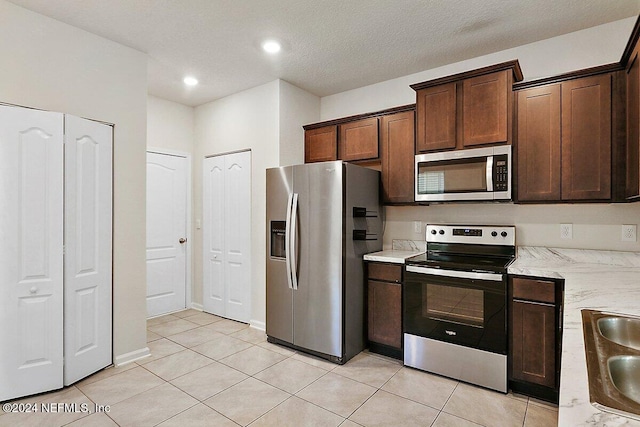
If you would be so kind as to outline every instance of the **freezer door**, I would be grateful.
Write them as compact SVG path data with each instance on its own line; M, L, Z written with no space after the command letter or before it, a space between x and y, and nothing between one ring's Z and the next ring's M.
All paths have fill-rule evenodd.
M294 246L296 262L294 270L297 274L297 288L294 292L294 344L299 347L337 357L343 356L343 176L343 162L324 162L293 167L294 194L298 195L297 208L294 213L296 229Z
M288 235L283 235L282 231L284 222L286 226L288 203L293 192L293 171L291 167L283 167L266 170L266 183L267 195L266 204L267 222L266 226L267 230L266 273L267 282L266 289L266 329L267 335L289 343L293 343L293 292L287 278L287 260L282 255L282 241L287 239Z

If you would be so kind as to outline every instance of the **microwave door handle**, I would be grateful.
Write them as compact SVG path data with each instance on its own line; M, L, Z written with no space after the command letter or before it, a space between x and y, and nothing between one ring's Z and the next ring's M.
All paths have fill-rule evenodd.
M291 261L291 245L290 241L291 231L292 203L293 205L293 194L289 194L288 199L286 215L285 238L285 259L288 288L293 289Z
M494 156L491 155L487 156L486 171L487 192L493 192L493 157Z
M290 240L291 244L291 248L290 252L291 256L290 261L291 267L291 273L292 289L296 290L298 289L297 270L297 239L296 234L298 211L298 193L294 193L293 195L291 213L291 236Z

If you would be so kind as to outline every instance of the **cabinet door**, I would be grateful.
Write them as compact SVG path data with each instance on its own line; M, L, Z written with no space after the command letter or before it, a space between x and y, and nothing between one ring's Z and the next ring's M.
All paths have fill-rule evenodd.
M511 330L512 348L512 378L550 387L555 387L556 370L555 333L556 328L555 315L555 307L551 305L512 301L512 326Z
M544 201L560 200L561 194L561 151L560 114L560 85L557 84L519 91L517 97L517 175L518 201Z
M456 82L418 90L417 93L416 103L417 125L417 131L416 152L422 152L445 149L452 149L456 147Z
M467 79L463 81L463 143L464 147L486 144L504 142L508 142L508 117L509 111L508 96L511 92L508 85L509 81L508 75L511 71L507 70Z
M414 144L415 124L414 111L408 111L381 117L381 156L383 201L390 203L410 203L414 201Z
M606 200L611 198L611 74L577 79L562 84L562 200Z
M337 126L327 126L305 131L305 163L328 161L337 160Z
M632 55L626 70L627 100L627 141L626 164L626 190L625 195L627 198L640 196L640 123L640 58L638 58L638 48L637 46Z
M368 280L368 337L369 341L387 345L392 347L401 348L402 324L401 301L401 284L390 283Z
M375 159L379 157L378 136L378 120L376 117L367 119L355 121L340 125L339 154L339 159L347 161Z

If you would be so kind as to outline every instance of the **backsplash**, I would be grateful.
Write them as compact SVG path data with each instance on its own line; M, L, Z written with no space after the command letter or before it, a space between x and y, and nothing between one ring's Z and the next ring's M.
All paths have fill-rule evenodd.
M392 250L415 251L426 251L426 242L424 241L405 240L399 239L393 239L391 247Z
M384 248L392 248L396 241L424 242L426 223L476 225L515 225L517 229L516 246L531 246L640 252L640 242L622 242L621 237L623 224L640 224L640 203L624 204L566 204L544 205L521 205L510 203L460 203L423 206L385 206L386 221L383 242ZM573 239L561 239L560 224L573 224ZM414 221L421 221L421 233L414 232Z

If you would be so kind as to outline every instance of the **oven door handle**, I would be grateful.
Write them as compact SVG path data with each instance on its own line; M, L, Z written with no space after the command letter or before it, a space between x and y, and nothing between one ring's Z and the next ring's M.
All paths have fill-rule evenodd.
M406 266L406 271L416 273L436 276L460 278L493 281L503 281L503 274L495 273L486 273L467 271L448 270L415 266Z

